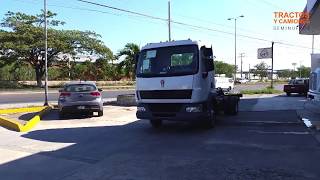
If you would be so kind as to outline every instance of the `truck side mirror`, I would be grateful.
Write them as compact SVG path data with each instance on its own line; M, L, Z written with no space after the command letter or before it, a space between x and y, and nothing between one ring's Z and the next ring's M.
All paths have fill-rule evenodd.
M201 49L202 60L205 66L205 72L207 72L207 73L214 70L214 65L213 61L214 59L213 55L212 48L207 48L203 46ZM203 76L205 76L204 74Z
M135 56L135 64L134 68L136 71L138 63L140 55L140 53L137 53Z

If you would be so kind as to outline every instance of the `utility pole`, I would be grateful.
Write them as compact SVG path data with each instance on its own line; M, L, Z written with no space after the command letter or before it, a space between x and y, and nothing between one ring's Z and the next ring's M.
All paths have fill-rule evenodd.
M314 35L312 35L312 54L314 54Z
M234 32L235 36L235 46L234 44L235 48L234 46L235 54L235 73L234 82L236 82L237 68L237 18L234 19L235 24L234 28L235 26L235 34Z
M271 88L275 87L274 86L273 84L274 84L273 80L273 76L274 64L274 43L272 40L272 58L271 73Z
M168 31L169 35L169 43L171 40L171 5L170 0L168 2L168 29L169 33Z
M251 69L250 71L251 68L249 63L249 73L248 78L249 76L249 81L251 81Z
M240 53L240 56L239 56L241 59L241 69L240 67L241 71L241 80L243 77L243 67L242 69L243 65L243 58L245 57L245 53Z
M302 71L301 67L302 69L302 61L300 61L299 76L301 79L302 74L301 69Z
M235 64L234 71L234 82L236 82L237 66L237 20L238 18L242 18L244 17L242 14L241 16L230 18L227 19L230 20L234 20L234 29L235 27L234 31L235 41L234 47L235 45L234 50L235 62L234 66Z
M47 2L48 1L44 0L44 24L45 40L45 101L44 106L48 106L48 61L47 57L48 51L47 53L48 49L48 45L47 40L48 39L47 34Z

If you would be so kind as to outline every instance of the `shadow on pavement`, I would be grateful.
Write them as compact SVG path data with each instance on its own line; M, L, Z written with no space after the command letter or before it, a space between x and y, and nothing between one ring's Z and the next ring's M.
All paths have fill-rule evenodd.
M36 115L39 113L37 112L33 112L35 113L30 113L24 114L18 117L19 120L22 120L27 121L31 119Z
M149 124L144 121L137 121L126 125L118 126L89 127L57 129L38 130L22 135L22 137L45 142L68 143L70 145L61 149L37 153L0 165L0 179L22 179L26 177L33 180L42 179L152 179L254 179L319 179L320 175L319 169L320 149L318 142L314 140L311 134L287 134L281 132L306 132L305 127L300 124L293 126L277 126L267 126L260 124L253 126L237 126L238 121L298 121L294 111L269 111L267 112L240 112L238 116L227 117L229 124L220 123L215 129L205 130L194 124L166 123L161 129L152 129ZM224 121L225 117L221 117L220 121Z

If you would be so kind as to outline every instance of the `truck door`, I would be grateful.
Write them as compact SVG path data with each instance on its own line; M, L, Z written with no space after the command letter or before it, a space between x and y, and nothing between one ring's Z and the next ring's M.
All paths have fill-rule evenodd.
M202 69L201 67L202 73L202 77L204 82L203 87L204 88L205 88L208 95L211 92L215 89L214 74L214 68L213 55L212 48L207 48L203 46L200 50L201 52L201 59L203 67Z

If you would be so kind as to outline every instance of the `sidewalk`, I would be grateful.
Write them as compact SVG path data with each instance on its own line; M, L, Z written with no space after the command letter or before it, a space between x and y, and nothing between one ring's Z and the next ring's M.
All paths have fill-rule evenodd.
M44 102L34 102L30 103L16 103L4 104L0 104L0 109L17 108L25 107L36 106L43 106ZM108 103L113 102L117 100L117 98L104 98L103 101L104 99L104 104L110 104ZM52 105L56 105L59 103L56 101L49 101L49 104Z

